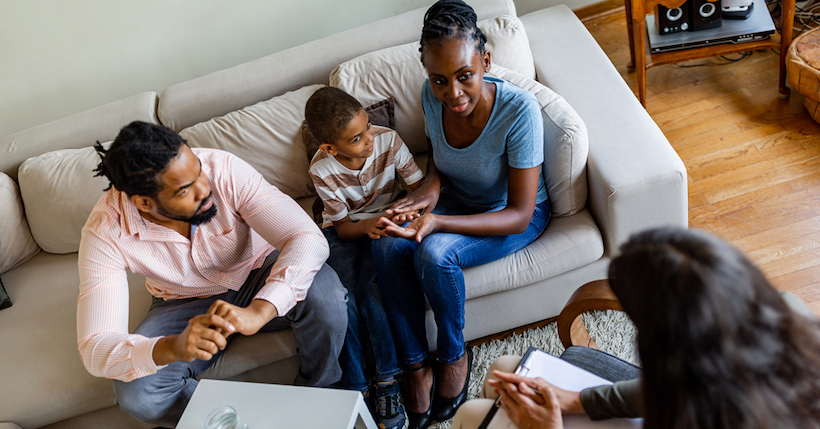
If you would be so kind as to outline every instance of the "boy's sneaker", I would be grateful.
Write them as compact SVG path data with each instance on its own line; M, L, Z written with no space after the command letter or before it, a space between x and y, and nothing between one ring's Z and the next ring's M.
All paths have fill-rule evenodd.
M373 387L369 395L372 402L372 413L378 428L383 429L406 429L407 425L407 418L402 399L398 380L394 380L390 382L376 382Z

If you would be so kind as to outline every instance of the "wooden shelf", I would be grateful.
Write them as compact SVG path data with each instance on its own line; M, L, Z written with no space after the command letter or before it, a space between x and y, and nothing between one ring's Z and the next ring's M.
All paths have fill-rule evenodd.
M657 53L650 53L646 66L647 69L655 66L711 57L735 53L759 50L764 49L781 49L781 37L779 33L775 33L768 39L738 43L718 44L704 47Z
M786 54L792 38L795 4L795 0L782 0L780 31L765 39L734 44L730 43L658 53L647 53L646 15L653 12L655 6L660 5L673 9L681 6L686 0L625 0L625 6L630 48L630 57L631 61L628 66L630 71L637 70L638 84L638 96L642 105L646 107L646 69L656 66L741 52L773 48L780 50L780 71L778 93L781 99L787 99L790 91L786 84Z

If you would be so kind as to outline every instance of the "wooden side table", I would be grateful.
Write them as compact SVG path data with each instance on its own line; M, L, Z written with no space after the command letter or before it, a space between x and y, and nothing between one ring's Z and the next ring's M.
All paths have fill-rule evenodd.
M654 12L655 6L662 5L670 9L674 9L681 6L686 0L625 0L625 6L630 49L630 63L628 67L630 71L637 70L639 100L644 107L646 106L646 70L654 66L735 53L772 48L780 50L779 98L788 99L790 90L786 85L786 54L792 38L792 34L795 6L795 0L782 0L780 31L772 35L769 39L745 42L736 44L730 43L659 53L650 53L647 61L646 46L647 42L646 29L646 15Z
M582 314L589 311L622 310L621 306L611 289L607 280L598 280L586 284L577 289L570 298L558 317L557 328L560 339L565 348L575 345L580 345L598 348L591 338L583 323Z

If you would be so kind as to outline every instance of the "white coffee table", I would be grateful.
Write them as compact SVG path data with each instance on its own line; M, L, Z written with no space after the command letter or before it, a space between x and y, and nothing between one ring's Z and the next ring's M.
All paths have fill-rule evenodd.
M305 429L325 428L330 429L378 429L360 393L355 391L331 389L216 380L205 380L200 381L176 429L202 429L206 418L213 409L225 405L232 406L243 421L252 429L272 428Z

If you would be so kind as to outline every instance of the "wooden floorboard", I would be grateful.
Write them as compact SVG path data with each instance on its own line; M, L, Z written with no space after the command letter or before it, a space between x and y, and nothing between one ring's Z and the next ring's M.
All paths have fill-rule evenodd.
M746 253L755 262L779 289L794 292L820 315L820 125L811 119L802 104L802 95L793 90L789 100L777 98L778 54L771 50L757 51L734 63L718 57L650 68L647 73L647 109L683 160L689 176L690 227L708 230L724 238ZM585 25L607 54L628 85L637 93L636 74L628 72L629 52L624 11L607 2L612 8L611 14L590 6L586 15L580 14Z

